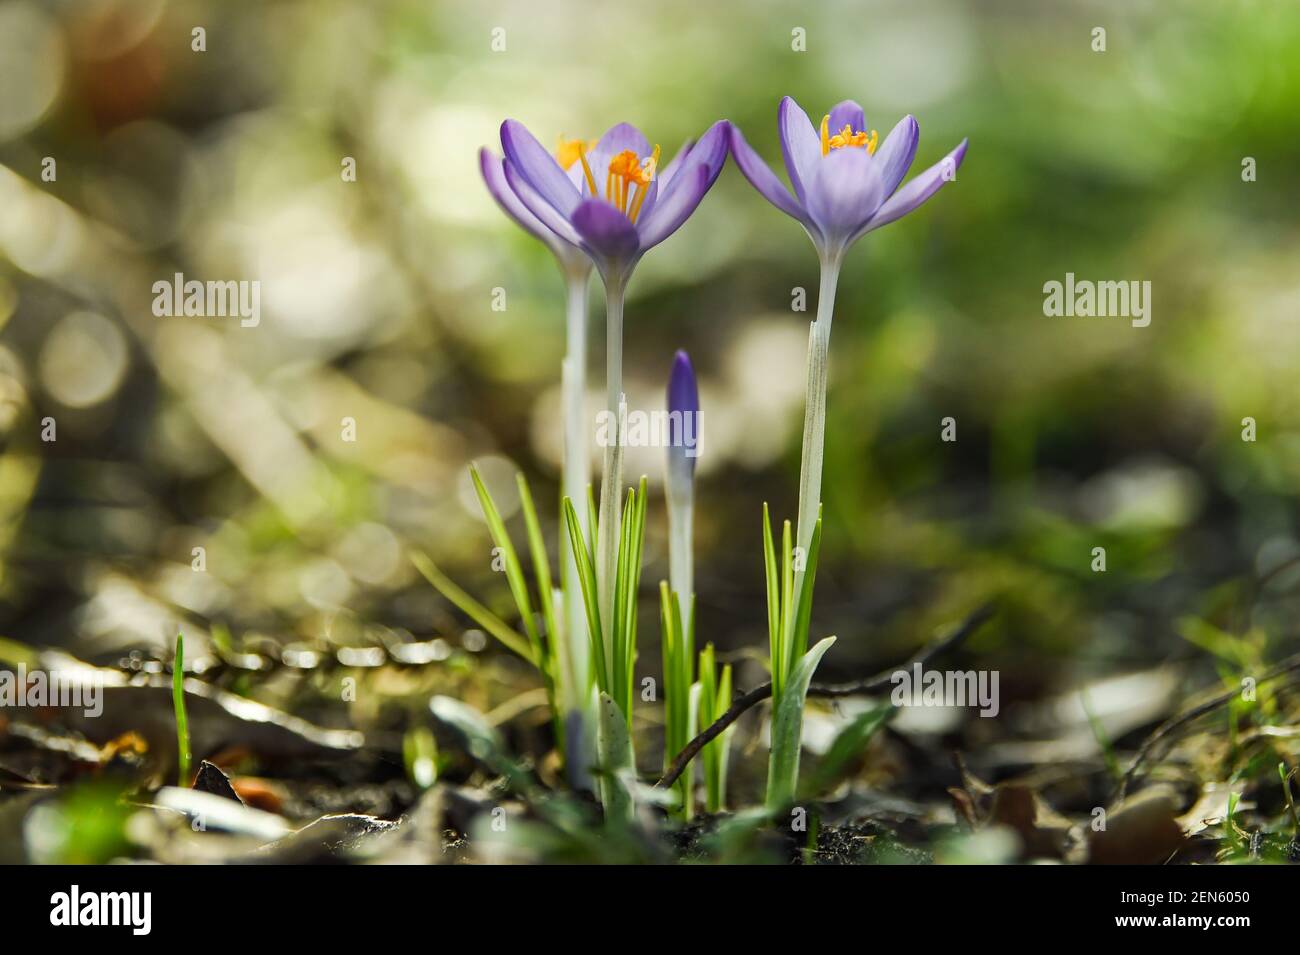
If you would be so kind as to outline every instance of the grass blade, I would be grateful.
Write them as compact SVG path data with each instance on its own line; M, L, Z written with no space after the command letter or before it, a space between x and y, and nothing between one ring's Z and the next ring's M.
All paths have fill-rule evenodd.
M189 788L191 784L190 776L191 752L187 713L184 698L184 658L183 635L178 631L175 647L175 656L173 670L173 700L178 747L178 787Z
M773 671L774 691L776 687L776 672L780 658L782 629L781 624L781 598L776 557L768 505L765 501L763 508L763 547L767 596L770 662Z
M597 732L597 745L599 761L599 785L601 801L608 821L619 824L630 824L634 815L633 791L636 781L634 755L625 715L611 696L602 692L599 697L599 714Z
M790 520L783 521L781 544L781 582L780 655L771 662L773 669L774 703L780 700L788 677L792 659L790 651L793 637L793 583L794 579L793 562L792 527Z
M549 667L537 628L532 605L522 567L499 512L490 494L475 467L471 466L470 472L493 542L503 555L506 576L532 650L531 660L544 675L549 673Z
M612 618L612 647L613 677L615 681L615 691L611 694L626 716L631 708L626 694L630 691L625 675L630 666L626 652L627 645L626 622L626 582L629 575L627 570L630 554L635 502L635 490L629 490L625 501L620 528L620 539L618 543L615 576L613 587L614 607Z
M557 684L562 674L567 671L567 649L556 625L555 599L547 554L531 492L524 474L519 472L516 478L542 614L543 624L546 668L542 671L550 706L556 743L562 757L566 755L566 738L561 700L557 691Z
M790 660L800 660L807 651L809 629L815 579L822 533L822 521L820 515L816 522L805 563L804 572L795 617L793 637L790 652Z
M609 691L610 679L601 627L592 551L581 545L583 538L575 509L571 500L566 497L563 501L564 513L577 566L580 589L583 597L592 649L594 668L597 685L604 693Z
M690 648L682 618L680 602L676 593L671 590L667 581L660 581L661 616L663 624L663 664L665 723L665 772L670 768L675 754L688 744L693 734L690 726L692 683ZM679 775L674 787L679 793L678 815L688 821L693 815L692 794L692 774L689 770ZM705 711L701 720L709 715Z
M598 536L598 511L592 486L588 483L587 490L587 507L590 532L587 544L590 553L593 566L595 561L595 556L597 552Z
M731 737L734 731L734 726L726 730L705 748L715 753L716 764L714 772L716 779L716 806L710 809L711 813L725 810L726 802L727 778ZM719 678L714 711L714 719L720 718L730 705L733 693L732 666L726 663Z
M424 578L443 596L509 649L524 659L533 662L533 654L527 640L495 614L462 589L439 569L424 552L412 550L409 555L414 565Z
M562 650L554 613L554 600L552 582L547 554L531 493L525 477L521 471L517 476L517 482L530 552L537 584L539 601L541 608L549 659L554 663L559 660L559 654Z
M638 602L641 576L647 501L647 481L644 476L640 479L635 500L634 525L630 538L630 554L624 604L626 617L625 626L627 695L629 726L631 722L635 664L637 656Z
M835 641L833 636L822 640L803 656L793 668L784 696L774 706L771 731L771 745L766 803L768 809L773 811L782 810L794 802L800 758L803 708L809 683L821 658Z
M810 795L823 793L839 782L854 759L858 757L872 737L880 730L897 711L893 704L883 703L867 709L858 714L836 736L819 762L810 782L803 788Z

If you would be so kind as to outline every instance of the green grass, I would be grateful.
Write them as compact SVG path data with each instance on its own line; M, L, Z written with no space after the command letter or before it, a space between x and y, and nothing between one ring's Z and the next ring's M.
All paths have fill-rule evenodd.
M191 755L190 739L187 715L184 698L184 653L183 636L179 631L176 640L173 670L173 702L177 735L178 753L178 787L187 788L191 785L190 775Z

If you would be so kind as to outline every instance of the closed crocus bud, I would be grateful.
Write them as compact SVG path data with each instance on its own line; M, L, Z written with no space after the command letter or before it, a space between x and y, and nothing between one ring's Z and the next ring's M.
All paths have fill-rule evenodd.
M670 376L667 395L669 417L667 459L667 486L669 498L685 502L691 495L696 458L699 451L699 401L696 377L689 357L684 350L676 353Z

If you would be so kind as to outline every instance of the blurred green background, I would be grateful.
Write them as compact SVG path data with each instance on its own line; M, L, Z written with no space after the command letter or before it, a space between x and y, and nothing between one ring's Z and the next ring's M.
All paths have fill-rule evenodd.
M558 494L559 364L563 349L563 287L547 251L502 216L480 183L475 153L513 116L547 142L633 121L668 153L721 117L734 122L777 165L776 105L790 93L817 119L841 98L857 98L882 135L909 111L921 124L918 170L970 137L960 177L917 213L866 238L848 258L833 333L825 506L828 526L813 630L840 635L825 676L859 674L898 660L935 627L998 595L1006 611L965 653L1003 672L1004 700L1190 653L1177 621L1195 614L1236 630L1248 579L1295 558L1300 456L1300 228L1300 7L1293 3L762 2L222 2L0 0L0 634L109 661L129 648L168 646L179 625L198 648L214 623L245 641L367 643L442 637L457 654L483 646L466 621L413 574L403 547L415 542L501 613L510 605L465 469L476 458L505 509L513 512L512 471L523 468L544 500ZM696 215L636 271L626 312L625 371L632 407L658 408L674 349L687 348L700 370L704 423L697 525L699 633L735 658L765 650L760 533L761 503L795 514L806 333L816 299L817 261L799 227L760 199L730 163ZM153 316L151 285L180 271L188 278L261 281L262 322ZM1152 282L1152 322L1043 316L1043 283L1077 277ZM658 670L653 588L667 572L662 500L655 496L647 545L641 671ZM1256 615L1273 655L1296 638L1284 586ZM603 394L603 305L592 295L592 413ZM659 452L645 452L628 465L660 482ZM945 416L957 419L958 441L939 441ZM1095 546L1107 548L1107 573L1090 571ZM809 312L792 312L793 289L807 289ZM1245 416L1258 421L1258 441L1240 440ZM340 177L343 157L356 159L357 182ZM342 440L342 418L356 419L357 441ZM493 288L506 289L507 310L491 310ZM1093 28L1106 28L1106 52L1093 51ZM193 28L206 30L206 51L191 50ZM806 53L791 50L794 29L806 30Z

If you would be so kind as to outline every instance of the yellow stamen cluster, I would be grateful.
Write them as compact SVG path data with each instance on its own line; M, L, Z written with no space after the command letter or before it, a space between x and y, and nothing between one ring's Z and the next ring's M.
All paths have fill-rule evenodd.
M829 129L829 115L825 115L821 123L821 144L823 156L829 154L830 150L848 147L865 147L870 155L875 153L878 143L878 134L876 130L871 130L870 134L864 131L854 132L850 125L846 124L841 131L832 135Z
M569 140L562 135L559 138L555 154L558 164L567 171L574 163L579 161L583 153L592 145L580 139Z
M649 187L655 176L661 148L656 145L651 156L641 160L632 150L625 150L613 157L608 167L604 194L604 198L635 223L639 215ZM589 192L594 196L598 195L595 180L587 159L585 146L579 150L578 157L582 164Z

